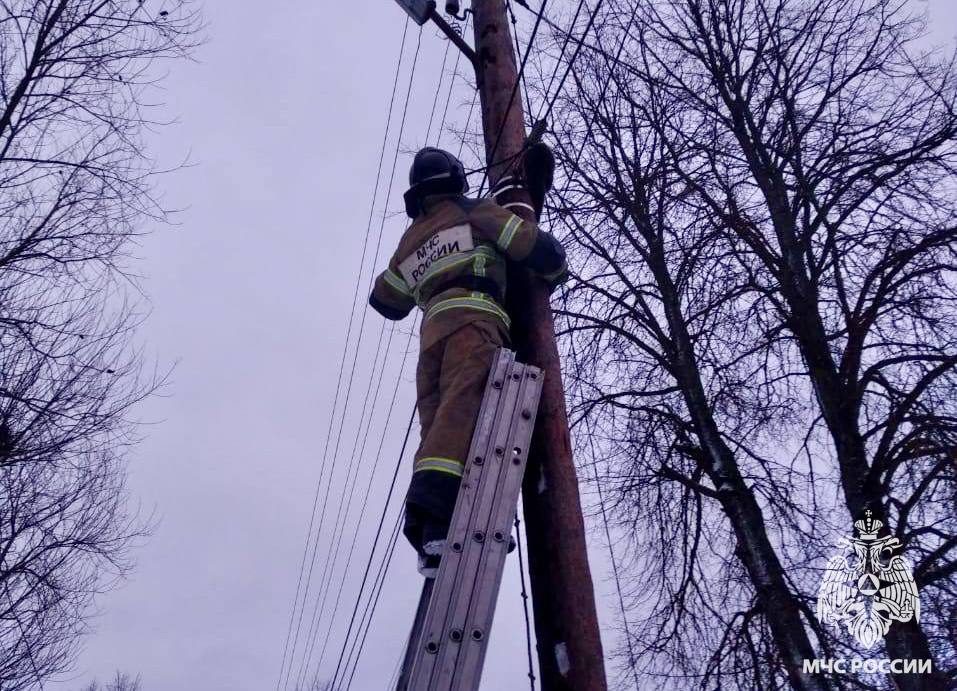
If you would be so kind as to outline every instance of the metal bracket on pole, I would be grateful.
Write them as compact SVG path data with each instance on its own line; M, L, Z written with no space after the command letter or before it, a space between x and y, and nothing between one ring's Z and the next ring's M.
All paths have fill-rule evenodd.
M447 543L431 593L424 591L406 655L406 663L397 691L477 691L479 684L525 467L544 377L538 368L516 362L512 351L502 348L498 352L490 373L448 535Z
M396 0L406 13L420 26L424 25L427 21L432 20L438 27L465 55L478 71L480 65L477 54L458 32L436 11L436 2L432 0Z
M458 32L449 24L441 16L435 9L435 4L433 1L429 17L438 27L463 53L470 61L476 70L480 70L480 65L477 54Z

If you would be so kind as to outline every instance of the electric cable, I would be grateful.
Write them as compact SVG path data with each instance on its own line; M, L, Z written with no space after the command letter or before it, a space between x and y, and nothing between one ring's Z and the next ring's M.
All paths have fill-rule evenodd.
M600 48L596 50L606 59L606 64L610 61L620 65L620 57L624 49L626 40L635 18L634 12L629 19L628 23L623 32L614 58L609 58L608 53L601 44L600 34L597 38ZM575 172L580 171L579 162L585 147L591 138L594 125L597 120L597 113L592 113L587 125L586 130L572 164ZM613 80L605 79L597 101L602 103L609 86ZM569 189L571 182L571 177L566 177L566 182L559 194L560 196ZM550 206L546 206L546 212L550 214L551 210ZM610 71L612 66L608 65Z
M441 127L436 140L436 146L440 146L444 125L446 121L453 91L455 84L461 58L463 54L462 51L456 51L456 59L452 71L452 75L450 81L448 93L443 111L442 120L443 125ZM463 32L467 29L470 18L470 16L466 16L465 22L463 24ZM467 118L468 122L471 118L471 107ZM474 105L474 95L473 97L473 107Z
M390 690L395 689L402 666L402 663L404 659L404 651L400 648L400 653L397 659L391 676L388 684L386 688Z
M329 619L330 624L327 628L317 665L319 669L324 659L327 646L340 602L349 566L351 562L358 539L358 527L362 523L375 474L374 469L370 476L370 481L363 499L362 507L345 566L340 580L332 613ZM393 391L392 399L376 454L376 468L381 457L387 430L391 418L401 381L415 328L414 324L407 340L405 350Z
M531 691L535 691L535 679L533 661L532 646L531 625L528 604L529 596L527 592L525 578L525 570L521 536L520 521L516 513L514 522L521 587L520 594L522 599L522 603L524 615L526 639L527 651L528 673Z
M595 432L590 420L587 416L584 420L586 429L586 436L589 446L594 483L598 494L599 508L609 554L616 591L629 657L629 667L633 675L636 691L640 691L640 687L636 665L636 659L630 628L627 617L622 588L620 573L612 539L602 485L597 466L598 455L595 446ZM573 340L571 346L573 359L577 361L579 356Z
M602 48L588 43L581 38L576 38L571 35L570 31L559 26L554 22L545 17L543 22L570 41L608 58L607 52ZM616 58L614 61L618 66L634 74L638 74L637 70L630 64L623 62ZM537 12L529 6L525 0L513 0L518 4L533 14ZM632 13L632 22L634 17Z
M348 495L344 502L340 501L336 519L336 524L331 541L335 542L331 558L327 556L324 564L323 573L320 579L320 593L317 597L311 620L310 633L307 637L307 648L309 652L305 657L300 667L300 684L311 661L318 633L315 627L324 610L329 591L328 587L332 582L339 555L346 524L349 520L356 483L359 471L356 452L359 442L358 437L354 441L349 463L350 472L354 467L355 473L347 477ZM369 380L359 420L367 420L358 455L359 459L363 458L372 422L372 416L366 416L370 392L374 381L376 383L372 406L374 411L381 390L382 376L374 376L375 366L381 350L385 321L383 321L373 362L372 375ZM344 568L340 582L339 591L336 596L336 609L341 596L341 591L356 544L356 539L361 520L365 513L367 502L375 476L375 471L381 456L377 456L369 480L363 500L359 518L355 525L354 538L350 543L349 557ZM443 64L443 68L437 87L431 110L432 115L427 133L428 138L433 121L444 75L444 69L447 59L447 51ZM378 233L377 247L374 262L378 260L386 217L384 209ZM384 372L395 329L394 323L390 329L389 338L383 359L381 372ZM393 162L392 177L394 178L402 133L404 129L404 117L403 126L400 130L396 145L396 150ZM410 78L409 86L406 96L406 110L408 107L414 74ZM384 435L391 417L392 409L390 408L383 431ZM400 369L400 377L407 355L407 350ZM390 184L386 199L390 199L392 186ZM393 406L399 383L397 380L396 391L393 395ZM373 284L370 278L370 290ZM323 658L321 653L319 666ZM421 41L421 30L418 40ZM325 642L322 650L325 651Z
M585 38L591 29L604 0L598 0L594 10L590 14L589 20L583 32L581 39L576 45L575 51L568 63L562 78L544 114L539 120L548 118L558 97L562 90L569 74L576 61ZM580 0L580 4L584 4L584 0Z
M443 111L442 122L438 136L440 138L442 133L441 128L443 128L445 123L448 110L448 104L451 98L451 93L454 86L455 76L457 72L458 59L456 62L456 66L453 70L452 78L450 79L449 94L446 100L446 106ZM430 119L427 135L428 137L431 133L431 128L436 111L436 107L438 100L438 94L441 88L441 78L436 90L436 95L433 99L432 115ZM328 636L331 629L331 624L326 633L323 644L323 651L320 655L319 665L321 666L321 662L323 658L326 645L328 641ZM334 612L337 611L339 599L341 595L341 589L342 581L340 581L340 587L337 593L336 600L337 603L334 607ZM358 594L357 605L361 600L363 595L364 585ZM348 645L348 639L351 634L351 626L349 631L347 631L346 638L343 645ZM472 108L470 108L466 126L467 127L471 119ZM380 441L380 456L381 454L381 448L384 437ZM350 655L346 660L347 666L351 655L351 650ZM374 556L375 547L373 547L373 552L370 556ZM397 380L396 385L396 392L399 384ZM343 573L343 579L345 578L345 570ZM353 641L353 649L354 651L355 641ZM394 404L395 393L394 391L393 402ZM365 501L364 499L363 511L365 507ZM360 628L362 623L360 618ZM373 610L376 605L373 604ZM411 333L410 335L410 342L411 340ZM353 542L353 549L355 545ZM352 552L350 549L350 556ZM474 99L473 101L473 107L474 105ZM403 360L403 366L404 364L404 358ZM339 665L337 662L337 668Z
M374 598L367 601L366 608L363 614L365 618L365 612L369 612L371 607L371 611L368 616L365 631L362 636L358 651L356 654L355 662L352 666L352 670L349 674L349 681L347 687L351 684L352 679L358 666L359 659L363 648L374 611L378 602L378 598L381 593L382 585L384 581L384 569L388 568L388 561L384 560L379 570L383 572L382 578L379 582L378 590ZM363 578L363 584L360 588L360 594L357 600L343 646L343 650L340 652L339 661L337 661L336 671L333 678L333 687L336 688L336 683L339 679L339 674L343 653L348 644L348 640L351 634L352 627L356 611L361 601L361 593L364 588L368 573L368 564L366 572ZM509 109L514 101L515 90L516 92L519 82L524 77L524 71L530 51L532 43L538 30L540 23L536 22L522 61L520 71L512 90L509 101L508 107ZM355 640L346 659L346 670L349 668L350 660L355 649ZM494 153L497 148L501 135L501 127L494 148L492 158L494 158ZM391 554L395 544L393 540L391 548L389 552L388 560L391 560ZM530 647L530 629L527 621L527 629L528 641ZM483 180L480 186L480 194L486 180L483 176ZM534 685L534 679L533 672L530 671L530 678ZM380 527L377 531L377 535L376 540L378 541L379 534L381 529L381 520ZM374 544L373 551L370 555L370 561L374 554L375 546ZM358 631L362 629L362 621L360 618L360 623ZM429 129L430 131L432 122L430 118ZM435 101L433 104L433 116L434 112ZM398 532L398 526L395 535L397 536ZM343 679L345 676L345 671L343 671ZM473 108L475 102L473 97ZM470 108L470 116L472 109ZM406 441L408 436L407 432Z
M537 21L522 61L519 77L513 87L509 102L509 109L514 101L514 94L518 87L519 79L524 79L524 70L530 53L531 45L537 32L540 22ZM350 622L349 628L346 635L346 639L344 642L344 649L351 634L356 612L361 601L362 593L368 575L369 565L368 563L363 579L363 583L360 589L359 597L356 602ZM362 637L362 643L360 643L359 650L355 663L352 668L352 671L349 677L350 683L358 664L358 656L361 655L362 646L365 640L365 636L368 632L368 623L366 626L365 633ZM375 552L375 548L381 534L381 525L382 521L380 519L380 525L376 535L376 540L373 546L372 554L370 552L370 564ZM332 683L339 679L339 673L341 666L343 651L340 652L339 660L337 662L336 672ZM353 650L355 650L355 641L353 641L352 649L350 649L349 655L346 659L346 666L343 670L343 678L345 678L345 670L348 669ZM435 113L435 107L437 103L438 93L438 88L433 104L433 118ZM493 153L497 147L502 132L501 127L496 141L496 145L493 149ZM388 499L384 511L387 510L389 498L391 498L392 488L391 486ZM378 592L381 594L382 582L380 579L378 588ZM475 98L473 97L472 107L470 107L470 115L473 108L474 108ZM366 611L369 610L371 600L366 603ZM430 117L429 128L429 133L431 132L432 120ZM567 77L568 72L566 69L566 73L563 78L562 85ZM484 176L480 189L484 186L485 179ZM375 609L375 604L371 604L373 614ZM374 602L378 603L378 595L376 595ZM362 620L360 619L360 631L362 626ZM407 429L406 438L406 443L408 438L408 431ZM372 613L369 616L369 621L371 621ZM443 68L445 64L445 59L443 59ZM403 452L405 447L405 441L403 444ZM452 87L450 84L450 97ZM446 109L447 113L448 102L447 100ZM374 581L373 589L375 589L375 579ZM391 548L394 549L394 541ZM441 86L441 79L440 81L439 89ZM447 46L446 55L447 55L448 48ZM389 559L391 559L391 550L390 555ZM410 428L411 426L411 419L410 421ZM393 479L393 486L394 484L394 477ZM488 171L486 170L486 176ZM380 570L382 568L380 564ZM408 103L406 103L407 108ZM441 132L439 136L441 137ZM464 146L464 141L462 143Z
M382 534L382 528L387 512L388 506L395 488L396 479L406 448L415 417L415 409L413 409L397 459L383 510L376 531L376 536L363 575L359 590L360 596L356 601L351 616L345 639L337 661L332 683L335 689L335 682L339 675L345 653L346 645L351 633L359 607L362 592L367 581L375 553L375 549Z
M571 21L569 30L564 32L564 37L563 42L548 82L543 92L546 96L550 91L561 65L562 60L564 57L571 34L577 24L581 12L585 3L580 1L577 6L575 13ZM544 21L554 28L555 25L546 18ZM526 4L520 3L530 11L535 12ZM541 107L537 119L541 120Z
M576 49L568 63L559 85L551 99L546 99L547 107L543 116L536 119L540 121L548 118L570 72L576 61L585 38L590 31L604 0L599 0L590 16L581 38L576 43ZM520 81L524 76L524 71L538 28L544 17L544 11L548 0L543 0L541 7L537 11L533 10L525 3L519 3L536 14L536 20L522 60L520 70L512 89L506 110L506 118L514 101L514 97ZM479 187L480 196L491 168L509 162L524 153L524 147L511 156L501 161L496 161L494 157L503 133L505 122L505 117L498 128L491 154L487 158L493 162L483 168L483 177ZM576 21L584 4L584 0L579 0L579 4L572 22ZM555 74L564 54L566 41L556 64ZM549 25L554 26L553 22L547 21Z
M466 118L465 127L466 131L470 125L478 92L475 92ZM375 609L378 601L377 597L375 603L372 604L371 610L368 616L370 617L374 615ZM347 632L346 638L343 643L343 649L348 645L348 640L351 630L351 624L350 626L350 632ZM360 590L355 607L358 607L362 596L362 587ZM444 127L447 112L447 108L443 113L442 124L440 127ZM353 670L350 676L350 681L352 674L353 676L358 663L357 659L356 662L353 666ZM463 145L464 147L464 140L460 142L459 155L460 157ZM355 648L354 646L355 642L353 642L353 645L350 649L350 653L349 658L351 658L352 652ZM368 626L366 626L366 631L363 635L363 642L368 631ZM362 621L360 618L360 625L359 629L361 631ZM360 653L361 655L361 650L364 643L360 644ZM369 611L368 604L366 610L364 610L364 617L365 615L365 611ZM441 137L441 128L438 136ZM342 655L342 651L340 651L340 660ZM381 440L380 442L380 454L381 452ZM370 553L370 560L373 555ZM337 662L337 670L339 666ZM338 677L338 671L336 675ZM408 430L406 434L408 435ZM414 409L413 414L414 416Z
M346 392L346 397L332 458L332 466L323 501L320 517L312 552L312 558L306 579L306 585L303 597L303 607L300 611L299 621L293 647L293 658L298 642L299 633L318 552L318 547L335 469L339 456L338 452L345 423L345 414L349 406L366 318L368 311L363 309L359 329L359 338L357 342ZM418 34L418 39L410 73L407 91L398 133L396 151L393 159L386 199L387 201L391 196L399 150L398 144L401 140L408 112L411 91L421 45L422 30L420 26ZM381 243L382 225L381 223L373 265L377 259ZM373 281L370 275L370 286Z
M383 321L373 362L372 370L359 418L366 421L365 428L360 446L358 437L355 439L349 461L346 482L348 496L345 501L340 501L332 537L335 542L331 558L327 555L319 581L320 585L311 617L311 624L307 635L305 648L308 652L301 661L298 677L301 686L310 663L318 634L317 624L325 607L338 559L346 524L350 513L361 464L356 461L363 458L379 397L383 377L395 330L395 323L391 324L379 375L375 376L376 367L382 347L385 321ZM382 456L376 456L369 474L369 479L359 516L356 523L356 533L364 515L369 494ZM343 581L351 559L352 551L355 547L355 540L352 540L349 558L343 571ZM372 399L372 411L366 415L373 383L376 384ZM391 418L392 409L390 406L383 431L383 437ZM403 357L402 367L406 363ZM393 405L396 398L393 394ZM397 391L399 382L395 384Z
M478 91L475 89L466 120L465 130L463 132L463 137L459 144L459 148L457 154L457 156L460 160L461 158L465 143L465 137L471 120L474 107L477 101Z
M442 84L445 74L445 69L450 49L452 45L451 41L447 41L442 63L439 74L439 81L436 89L435 94L430 112L430 116L427 128L425 139L426 143L429 141L437 104L441 89ZM452 85L454 87L454 72L450 81L450 88L449 92L451 96ZM458 59L461 55L461 51L457 51L458 55L456 62L456 66L458 63Z
M364 496L359 520L356 524L356 528L349 552L346 567L343 571L337 591L330 627L327 627L319 660L316 666L321 667L332 626L338 607L341 598L342 590L345 579L355 548L358 531L358 527L361 523L361 519L364 515L372 482L374 478L374 473L370 477L370 481ZM443 67L433 100L430 119L426 135L426 141L431 135L431 130L437 110L436 108L444 77L445 67L447 61L448 47L446 51L446 56L443 60ZM385 433L394 405L396 396L401 378L401 373L404 368L406 358L408 354L408 347L411 342L412 335L410 332L409 341L406 345L406 352L400 368L400 374L395 386L393 393L392 403L389 410L386 426L383 430L383 435L380 439L379 450L377 458L381 457L381 451ZM444 127L447 116L449 103L454 86L458 65L458 57L450 79L449 92L443 112L440 130L437 136L441 139L442 129ZM336 563L343 533L339 531L337 540L335 553L330 563ZM324 610L325 595L323 595L323 605L313 612L313 623L315 624L317 620L317 614L321 615ZM306 670L311 662L312 653L318 636L318 630L317 635L313 637L312 644L309 655L309 662L306 663ZM366 433L360 453L360 459L364 453L365 439L368 435L369 427L367 424ZM300 678L304 678L304 670L300 669ZM376 399L380 387L376 386ZM391 332L390 334L390 342L387 346L387 353L391 342ZM351 504L352 491L351 489L349 501ZM353 451L353 460L355 457L355 445ZM380 240L382 230L380 226ZM377 349L376 361L378 357L378 351ZM385 217L383 214L383 225ZM383 362L383 372L384 370L384 360Z
M512 25L512 33L515 46L515 55L522 55L520 47L517 26L518 21L511 4L511 0L506 0L506 10ZM530 116L532 108L527 82L523 71L519 76L521 83L521 87L525 97L525 112L526 116Z
M315 628L324 610L329 593L327 586L331 585L341 546L345 525L340 519L340 516L344 516L346 522L350 514L355 485L355 480L358 476L358 464L354 462L356 458L356 446L358 440L357 438L349 461L357 468L348 492L348 497L345 503L340 502L340 509L337 517L336 528L332 538L336 542L331 558L327 556L321 580L322 585L320 591L321 595L317 597L316 605L313 610L311 631L315 629L315 634L311 638L311 643L307 643L308 652L300 666L299 679L304 679L310 665L319 635L319 630ZM358 530L367 507L368 500L375 477L375 473L381 454L382 445L392 412L408 353L408 343L407 343L395 388L383 431L379 446L379 453L376 457L375 466L369 477L369 481L363 498L359 517L356 523L353 538L350 542L349 554L339 582L329 626L326 630L317 667L321 667L326 648L341 598L342 591L355 548L358 536ZM366 418L365 414L369 396L369 390L367 390L360 419L368 419L359 454L360 460L364 455L365 448L371 426L371 418ZM444 75L444 66L447 60L443 60L443 70L436 88L436 92L433 101L430 119L426 137L430 136L434 117ZM377 381L373 401L374 409L381 388L382 376L370 378L369 383L369 389L371 389L372 381ZM398 148L402 133L401 128L393 162L393 179L395 172L395 167L399 152ZM386 215L383 211L379 232L379 244L381 241ZM394 324L390 332L389 341L386 347L386 355L390 351L392 338L395 330ZM410 75L409 90L407 91L405 108L407 109L412 85L413 75ZM381 347L382 331L380 329L380 337L374 363L378 360L378 354ZM391 183L386 198L391 197ZM384 371L386 359L383 359L382 373ZM378 259L379 249L377 245L376 260ZM411 342L412 334L410 333L408 342ZM342 509L345 504L346 508L343 515ZM331 563L332 570L327 569ZM421 30L418 40L421 41ZM327 571L330 578L326 579ZM417 44L417 55L419 47Z
M372 622L382 591L386 576L392 561L402 523L403 512L400 507L396 521L387 555L380 566L380 575L377 589L374 598L371 602L371 608L367 605L368 615L366 619L365 628L354 660L345 691L351 690L352 683Z
M342 380L348 347L351 337L360 284L361 271L365 260L376 200L380 184L386 146L391 125L399 79L410 20L407 18L403 30L386 123L379 159L366 230L347 331L339 366L338 376L322 460L320 464L320 474L317 484L298 577L295 596L284 643L280 672L276 687L277 691L281 688L288 656L291 670L292 660L295 655L295 643L290 657L289 646L303 583L306 562L308 558L310 541L315 523L316 513L326 464L328 447L342 385ZM302 614L301 610L296 635L297 642ZM305 605L307 595L303 593L303 609Z
M477 96L477 91L473 94L473 98L466 118L465 126L466 131L470 125ZM444 128L447 112L447 106L443 113L442 124L440 127ZM464 140L460 142L459 155L460 157L463 145L464 147ZM375 605L373 605L372 615L374 613ZM449 99L451 96L451 84L450 87ZM441 128L438 137L441 138ZM343 643L346 645L347 641ZM381 451L381 444L380 449Z
M590 420L586 419L587 435L591 452L595 486L597 490L599 501L599 506L610 557L616 589L629 656L629 667L633 673L636 691L640 690L639 682L636 665L636 659L624 602L619 571L613 545L601 483L598 472L594 442L594 432Z

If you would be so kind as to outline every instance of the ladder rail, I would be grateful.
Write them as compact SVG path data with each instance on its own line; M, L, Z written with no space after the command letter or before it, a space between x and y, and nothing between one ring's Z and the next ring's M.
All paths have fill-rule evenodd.
M439 644L431 688L449 688L456 671L460 654L472 635L467 619L470 602L474 593L484 585L479 579L483 558L488 549L489 528L497 497L501 498L497 488L506 466L503 461L510 436L513 411L518 401L519 387L504 385L513 381L514 367L510 367L502 383L503 393L497 413L494 441L482 462L482 473L476 493L476 500L467 525L461 525L453 535L452 550L455 544L462 544L461 557L457 566L450 605L444 621L434 621L428 636ZM470 461L476 464L477 456Z
M496 352L486 385L469 449L469 459L473 458L477 449L487 447L494 427L495 414L502 391L490 385L496 378L503 380L509 364L509 351L500 350ZM430 577L424 584L402 664L402 669L395 691L408 691L416 654L423 641L426 614L434 591L436 579ZM466 458L466 466L463 473L462 484L463 489L471 481L477 481L478 474ZM465 496L465 492L460 490L455 510L463 511L470 498ZM457 514L453 513L450 530L456 519Z
M512 423L519 428L510 438L503 464L504 480L500 489L502 494L490 523L493 540L484 550L482 568L478 576L480 583L490 583L473 596L467 617L467 625L470 630L484 631L486 638L491 630L506 560L508 540L517 509L517 499L521 489L527 457L527 443L519 444L526 436L530 439L534 421L524 416L537 408L541 389L540 385L536 387L525 386L519 401L522 406L522 419L527 421L527 436L518 417ZM463 676L460 684L453 684L453 688L470 689L478 688L488 646L487 641L482 645L465 645L457 668ZM474 683L463 677L467 674L475 674Z
M399 677L397 681L396 691L407 691L410 679L414 654L418 647L422 636L422 632L435 581L431 578L426 578L424 581L411 631L408 639Z
M508 426L504 422L508 413L507 395L516 395L512 388L504 385L508 381L514 357L511 351L499 350L486 387L495 406L479 412L483 421L489 424L487 434L476 435L473 441L449 530L446 550L440 563L435 589L423 632L423 639L414 662L413 682L410 686L411 691L426 691L432 687L431 681L441 663L454 665L454 660L447 660L452 648L457 649L461 641L451 638L456 635L450 616L454 609L457 593L465 581L471 582L477 569L478 554L470 534L481 516L483 509L483 489L489 486L488 480L495 467L489 460L494 457L494 449L504 444Z
M463 520L464 511L471 511L471 497L467 490L471 483L477 482L481 469L474 466L470 461L479 453L485 454L490 443L502 389L492 386L494 380L503 380L511 360L510 351L500 350L493 361L472 439L460 490L450 525L450 535L457 522ZM414 636L410 637L404 664L403 675L404 684L397 685L397 691L406 691L412 687L412 669L416 667L417 679L426 673L421 662L416 664L425 645L425 612ZM430 599L439 605L436 609L441 609L443 602L447 606L449 598L447 581L443 578L441 592L435 597L435 585L438 579L431 579ZM444 556L440 573L444 574L458 557L457 553ZM435 611L432 617L441 616L441 612ZM426 608L432 605L426 602Z
M508 542L515 514L542 386L542 372L537 368L517 362L512 351L500 347L491 368L447 538L447 545L429 599L424 592L416 622L418 626L424 605L427 609L420 627L414 626L409 641L398 691L476 691L479 684L496 603L503 575Z

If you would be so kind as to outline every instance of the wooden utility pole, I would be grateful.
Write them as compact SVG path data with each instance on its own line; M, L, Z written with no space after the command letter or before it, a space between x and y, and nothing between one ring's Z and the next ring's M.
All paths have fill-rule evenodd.
M519 358L545 371L544 387L523 487L523 501L542 691L606 691L603 656L576 472L572 455L560 365L547 286L541 280L532 278L525 270L511 271L508 280L509 312L513 319L512 336ZM525 143L522 100L504 0L473 0L475 54L489 177L491 185L515 162ZM533 212L514 207L526 220L535 221Z

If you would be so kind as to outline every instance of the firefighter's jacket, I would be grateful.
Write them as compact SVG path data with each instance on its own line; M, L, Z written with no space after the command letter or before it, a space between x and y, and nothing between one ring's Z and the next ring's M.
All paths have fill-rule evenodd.
M420 348L424 350L468 323L479 320L494 321L508 332L510 322L504 306L506 287L506 258L527 267L552 284L563 281L568 273L563 248L553 237L489 199L473 200L460 195L442 195L425 198L423 206L425 211L406 230L387 268L376 280L369 302L381 315L393 320L402 319L417 305L425 312L421 328Z

